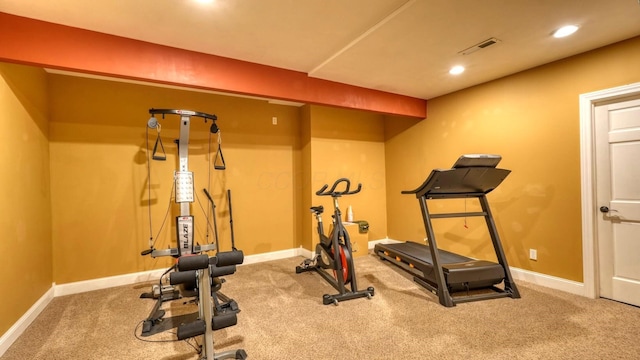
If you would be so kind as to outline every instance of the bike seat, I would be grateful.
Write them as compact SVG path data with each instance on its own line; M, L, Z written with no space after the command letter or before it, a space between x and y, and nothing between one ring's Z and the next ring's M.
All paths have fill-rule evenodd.
M312 206L310 209L312 213L317 214L322 214L324 210L323 206L321 205L319 206Z

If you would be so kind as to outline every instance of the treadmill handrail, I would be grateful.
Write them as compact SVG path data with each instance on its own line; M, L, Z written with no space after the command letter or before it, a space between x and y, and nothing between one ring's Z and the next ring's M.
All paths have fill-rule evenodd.
M402 194L415 194L418 198L432 194L436 194L443 198L449 196L456 197L465 194L487 194L497 187L508 176L511 171L492 167L462 167L450 169L433 169L427 179L417 189L401 191Z

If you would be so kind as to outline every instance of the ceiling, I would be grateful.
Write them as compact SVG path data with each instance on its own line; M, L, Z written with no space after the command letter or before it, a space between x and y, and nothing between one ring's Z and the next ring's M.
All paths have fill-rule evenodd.
M311 77L425 99L429 99L640 35L640 0L334 0L213 0L206 4L193 0L0 0L0 11L7 13L159 44L307 73ZM556 39L551 36L553 31L566 24L575 24L581 28L568 38ZM466 55L461 51L491 38L497 39L498 43ZM454 76L447 73L453 65L466 66L464 74Z

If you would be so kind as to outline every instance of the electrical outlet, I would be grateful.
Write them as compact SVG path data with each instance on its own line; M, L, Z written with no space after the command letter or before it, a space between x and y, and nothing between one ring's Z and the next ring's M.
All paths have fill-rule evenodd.
M537 262L537 250L535 249L529 249L529 256L530 260L536 260Z
M277 121L278 121L277 117L272 117L272 123L273 125L277 125Z

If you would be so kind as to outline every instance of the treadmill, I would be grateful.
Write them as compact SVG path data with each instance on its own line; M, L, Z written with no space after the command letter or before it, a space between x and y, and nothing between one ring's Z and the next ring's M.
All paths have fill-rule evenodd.
M434 169L424 183L414 190L402 191L402 194L415 194L419 202L427 235L428 245L412 242L384 244L377 244L373 252L383 260L387 260L414 275L414 281L426 288L438 296L440 304L446 307L452 307L459 303L506 297L520 298L519 292L513 280L507 262L489 206L486 195L498 186L510 174L510 170L496 168L502 157L498 155L480 154L463 155L457 160L452 169ZM473 259L438 248L432 224L432 219L444 218L467 217L481 216L485 219L495 251L498 263L490 261ZM482 211L478 212L467 212L430 214L427 205L427 200L436 199L459 199L462 198L478 198Z

